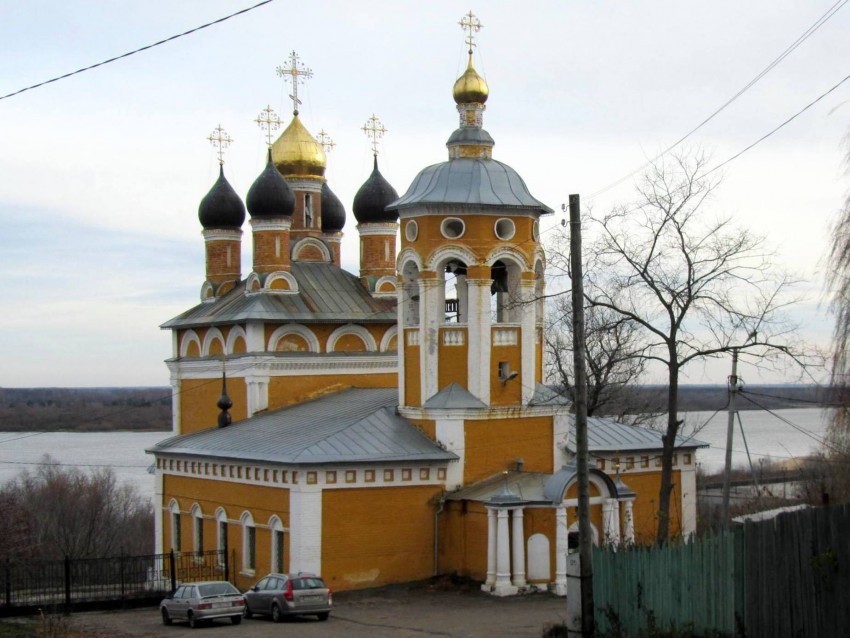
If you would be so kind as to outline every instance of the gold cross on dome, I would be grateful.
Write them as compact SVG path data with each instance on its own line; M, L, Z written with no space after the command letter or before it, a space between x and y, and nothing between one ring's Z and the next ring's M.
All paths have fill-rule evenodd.
M373 155L377 156L379 152L378 149L378 142L384 135L387 131L386 127L381 122L373 113L361 129L370 140L370 144L372 148Z
M462 27L463 30L468 30L468 34L465 39L465 41L469 47L469 53L472 54L472 48L476 45L474 41L474 33L479 31L483 26L475 15L474 15L471 10L457 23Z
M229 146L233 140L225 130L219 124L207 138L215 149L218 156L219 164L223 165L224 161L223 158L224 152Z
M313 74L312 70L304 66L294 50L289 55L289 67L279 66L276 68L276 72L279 77L283 77L292 84L292 94L289 96L293 103L293 114L298 115L298 107L301 103L298 97L298 89L299 83L303 84L305 80L311 78Z
M281 120L273 109L269 105L264 109L263 109L254 121L256 122L266 137L268 146L271 147L273 134L281 125Z
M330 137L327 132L322 129L316 136L316 140L320 143L323 149L326 153L331 151L336 145Z

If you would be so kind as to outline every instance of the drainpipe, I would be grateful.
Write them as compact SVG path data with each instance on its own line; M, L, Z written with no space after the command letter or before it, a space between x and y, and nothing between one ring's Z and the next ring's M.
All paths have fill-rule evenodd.
M434 517L434 554L433 558L434 570L434 576L439 576L439 560L438 556L439 546L439 538L438 527L439 515L443 512L444 508L445 500L444 496L441 496L438 502L439 507L436 511Z

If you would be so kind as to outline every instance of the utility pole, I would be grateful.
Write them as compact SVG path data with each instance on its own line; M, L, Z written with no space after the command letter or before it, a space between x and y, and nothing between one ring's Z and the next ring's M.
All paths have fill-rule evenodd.
M592 547L590 518L587 426L587 382L585 358L585 334L580 204L579 194L570 194L569 199L570 229L570 254L572 297L572 322L573 336L577 465L580 578L581 586L582 637L589 638L594 635L594 614L592 568Z
M737 371L738 357L738 348L732 348L732 372L728 379L729 400L728 407L728 417L724 480L723 493L722 516L724 529L728 527L729 519L729 508L731 480L732 456L735 409L735 400L739 388L738 383Z

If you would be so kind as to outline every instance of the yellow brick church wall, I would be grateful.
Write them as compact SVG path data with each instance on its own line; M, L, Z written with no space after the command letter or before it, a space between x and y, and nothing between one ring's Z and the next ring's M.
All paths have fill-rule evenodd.
M322 542L322 569L324 580L335 590L349 590L427 578L433 574L434 515L437 506L431 502L442 492L439 486L395 487L329 490L323 491Z
M180 406L181 434L186 434L218 426L218 416L221 411L216 405L221 393L221 379L216 377L211 379L183 379L179 381L180 394L179 398ZM246 386L243 378L237 377L228 377L227 382L228 394L233 403L233 407L229 410L233 422L246 418L247 412Z
M464 483L468 484L487 477L504 470L514 468L518 458L523 458L526 471L537 472L553 472L553 438L551 417L538 417L534 418L493 420L489 421L466 421Z
M269 409L275 409L308 400L332 391L337 391L352 387L365 388L388 388L397 386L398 378L397 373L378 374L318 375L313 376L271 377L269 382L268 393L268 401Z

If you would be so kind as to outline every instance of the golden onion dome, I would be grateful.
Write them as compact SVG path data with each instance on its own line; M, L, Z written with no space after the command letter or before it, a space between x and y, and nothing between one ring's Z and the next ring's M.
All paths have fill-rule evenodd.
M309 132L301 122L296 111L290 124L273 144L272 149L272 159L279 172L285 177L323 177L326 166L326 156L322 146Z
M453 96L456 104L479 103L485 103L489 95L489 88L484 78L480 76L474 68L472 60L472 56L470 53L468 66L466 70L456 81L453 88Z

